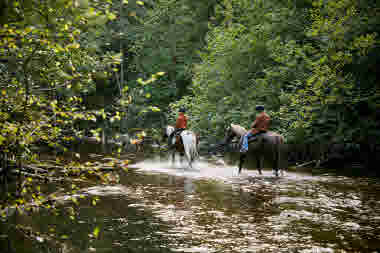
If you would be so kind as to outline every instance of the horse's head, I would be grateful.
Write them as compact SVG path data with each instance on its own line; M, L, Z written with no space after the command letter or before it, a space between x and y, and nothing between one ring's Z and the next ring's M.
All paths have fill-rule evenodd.
M226 129L224 138L223 143L225 145L229 143L236 135L236 133L234 132L232 127L230 123Z
M165 127L163 131L163 139L165 139L169 137L171 133L173 133L175 129L174 128L174 127L169 125Z
M227 128L226 128L224 140L223 144L227 144L235 137L236 137L240 138L247 133L247 130L243 127L239 125L230 123L232 124L229 124Z

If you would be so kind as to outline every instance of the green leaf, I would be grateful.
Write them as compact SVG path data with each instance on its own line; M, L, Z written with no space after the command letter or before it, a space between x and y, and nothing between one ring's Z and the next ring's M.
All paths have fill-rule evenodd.
M94 238L98 238L100 230L99 227L96 227L93 232L92 235L93 233Z
M160 108L153 106L149 108L154 112L158 112L161 111Z
M7 139L1 135L0 136L0 145Z
M109 13L107 16L110 21L111 19L111 21L116 19L118 17L113 13Z

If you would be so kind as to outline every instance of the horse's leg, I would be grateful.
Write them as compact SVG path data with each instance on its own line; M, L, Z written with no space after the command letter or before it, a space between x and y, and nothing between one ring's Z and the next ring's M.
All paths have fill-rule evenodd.
M172 165L174 165L175 161L175 152L173 149L172 154Z
M275 159L274 164L274 168L273 168L275 176L278 177L279 175L279 171L278 162L276 158Z
M273 168L275 176L278 177L279 175L278 170L279 172L280 164L279 158L280 160L279 151L279 141L278 143L277 139L273 145L273 157L274 155L273 164Z
M283 164L281 153L283 148L282 144L283 144L280 140L280 142L277 147L277 154L278 164L278 168L281 172L281 176L284 176L284 162Z
M135 146L136 144L136 152L140 152L140 147L139 140L137 140Z
M244 153L242 154L240 154L239 164L239 168L238 172L240 175L242 168L242 167L247 155Z
M262 175L263 158L263 157L262 155L258 155L257 158L257 168L259 172L260 175Z
M192 168L192 165L193 159L191 155L191 153L190 155L187 151L185 154L185 155L188 162L190 168Z

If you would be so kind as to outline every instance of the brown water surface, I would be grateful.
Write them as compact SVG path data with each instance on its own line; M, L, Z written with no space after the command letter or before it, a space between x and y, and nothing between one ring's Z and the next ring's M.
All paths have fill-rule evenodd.
M0 225L0 247L17 252L168 252L375 252L380 249L380 184L378 179L368 178L354 178L338 176L288 172L283 176L278 178L274 177L272 171L266 170L261 177L255 171L245 170L239 176L235 165L226 165L221 158L213 157L202 158L192 169L178 162L173 165L167 162L167 158L159 158L147 159L132 165L128 172L119 171L119 182L108 185L93 185L82 188L78 194L83 194L89 197L72 208L72 204L63 199L58 208L59 215L55 216L46 211L35 212L31 215L18 215ZM8 231L6 223L17 222L29 227L35 232L34 241L20 241L21 236ZM99 228L99 238L93 238L94 228ZM94 207L90 201L96 197L100 200ZM76 219L70 219L68 214L74 210ZM49 238L49 234L59 234L53 239Z

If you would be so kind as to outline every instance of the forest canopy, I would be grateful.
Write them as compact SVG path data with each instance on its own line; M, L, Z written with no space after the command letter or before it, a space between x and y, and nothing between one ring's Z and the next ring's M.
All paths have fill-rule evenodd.
M376 1L354 0L325 1L321 0L267 1L257 0L157 0L141 1L91 0L21 1L2 1L0 24L0 87L1 93L0 130L0 149L14 160L25 162L35 159L41 143L65 152L71 151L65 143L84 136L101 137L127 132L133 128L150 129L152 133L158 133L164 124L173 121L179 107L185 106L190 117L189 125L203 136L222 137L226 124L233 122L248 127L255 117L255 104L263 104L272 118L272 129L283 134L289 143L306 142L339 142L373 144L379 140L379 81L377 73L379 59L379 5Z

